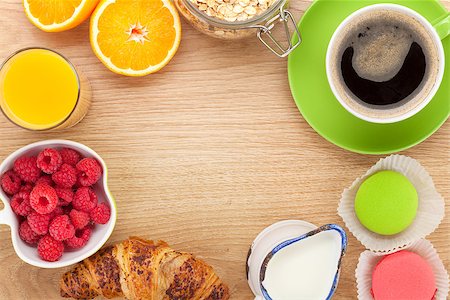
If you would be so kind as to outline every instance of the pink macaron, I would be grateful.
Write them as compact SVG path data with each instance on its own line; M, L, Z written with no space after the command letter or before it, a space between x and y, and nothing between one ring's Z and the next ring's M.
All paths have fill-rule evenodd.
M372 294L375 300L396 300L400 299L417 300L433 300L437 290L434 273L430 265L419 255L409 251L404 250L386 256L381 259L376 266L372 274Z

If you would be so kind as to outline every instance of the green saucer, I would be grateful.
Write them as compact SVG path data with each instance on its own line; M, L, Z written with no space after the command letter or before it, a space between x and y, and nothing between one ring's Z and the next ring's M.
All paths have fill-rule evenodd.
M331 37L338 25L351 13L365 6L380 3L386 3L385 1L363 0L316 0L304 14L299 25L299 29L302 36L302 42L296 50L289 55L288 66L289 81L292 94L299 109L305 119L316 132L332 143L342 148L355 152L367 154L384 154L404 150L421 142L434 133L446 120L450 114L450 36L443 40L446 63L444 75L440 88L433 99L424 109L414 116L401 122L389 124L376 124L360 120L345 110L333 95L327 80L325 61L328 44ZM432 23L449 12L436 0L396 0L390 2L408 7L420 13Z

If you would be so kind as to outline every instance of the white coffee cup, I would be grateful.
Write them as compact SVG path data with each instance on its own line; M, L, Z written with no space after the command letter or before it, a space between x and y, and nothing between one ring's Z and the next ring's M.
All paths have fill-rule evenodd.
M442 18L439 18L439 22L435 22L434 26L421 15L412 9L396 4L374 4L376 5L367 6L356 11L347 17L336 29L329 43L326 58L326 69L328 81L331 89L336 98L346 110L355 116L363 120L374 123L392 123L401 121L413 116L423 109L432 99L438 90L442 81L445 65L445 57L443 47L441 40L450 34L450 13ZM417 105L394 116L387 116L383 117L382 111L379 116L375 116L362 113L362 109L358 111L343 99L345 93L349 94L349 91L345 92L337 87L336 80L336 76L333 76L333 67L336 68L336 58L332 50L339 46L340 38L348 26L362 15L381 9L389 10L399 12L415 19L420 22L423 27L428 33L432 39L437 51L438 69L434 84L418 103ZM356 98L354 95L350 97Z

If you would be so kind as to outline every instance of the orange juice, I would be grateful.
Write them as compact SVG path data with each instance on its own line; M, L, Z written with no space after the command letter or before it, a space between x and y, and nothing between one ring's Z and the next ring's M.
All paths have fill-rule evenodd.
M91 99L80 99L81 87L80 79L74 67L63 57L57 53L46 49L35 48L33 49L25 49L16 53L6 61L0 71L0 107L8 119L21 127L33 130L42 130L69 127L77 123L85 114L89 105L78 103L82 100L86 101ZM73 116L76 111L81 105L83 111L79 111Z

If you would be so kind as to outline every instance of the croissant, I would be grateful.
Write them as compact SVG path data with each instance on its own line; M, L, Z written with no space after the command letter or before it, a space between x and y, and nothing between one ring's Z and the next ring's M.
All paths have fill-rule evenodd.
M135 237L130 238L118 244L101 249L95 254L76 265L62 276L60 283L60 292L62 297L80 299L90 299L100 296L110 299L111 298L120 297L132 300L143 299L150 299L154 300L165 299L189 300L193 299L212 300L229 299L230 295L228 287L218 277L211 266L187 253L174 251L163 241L154 242Z

